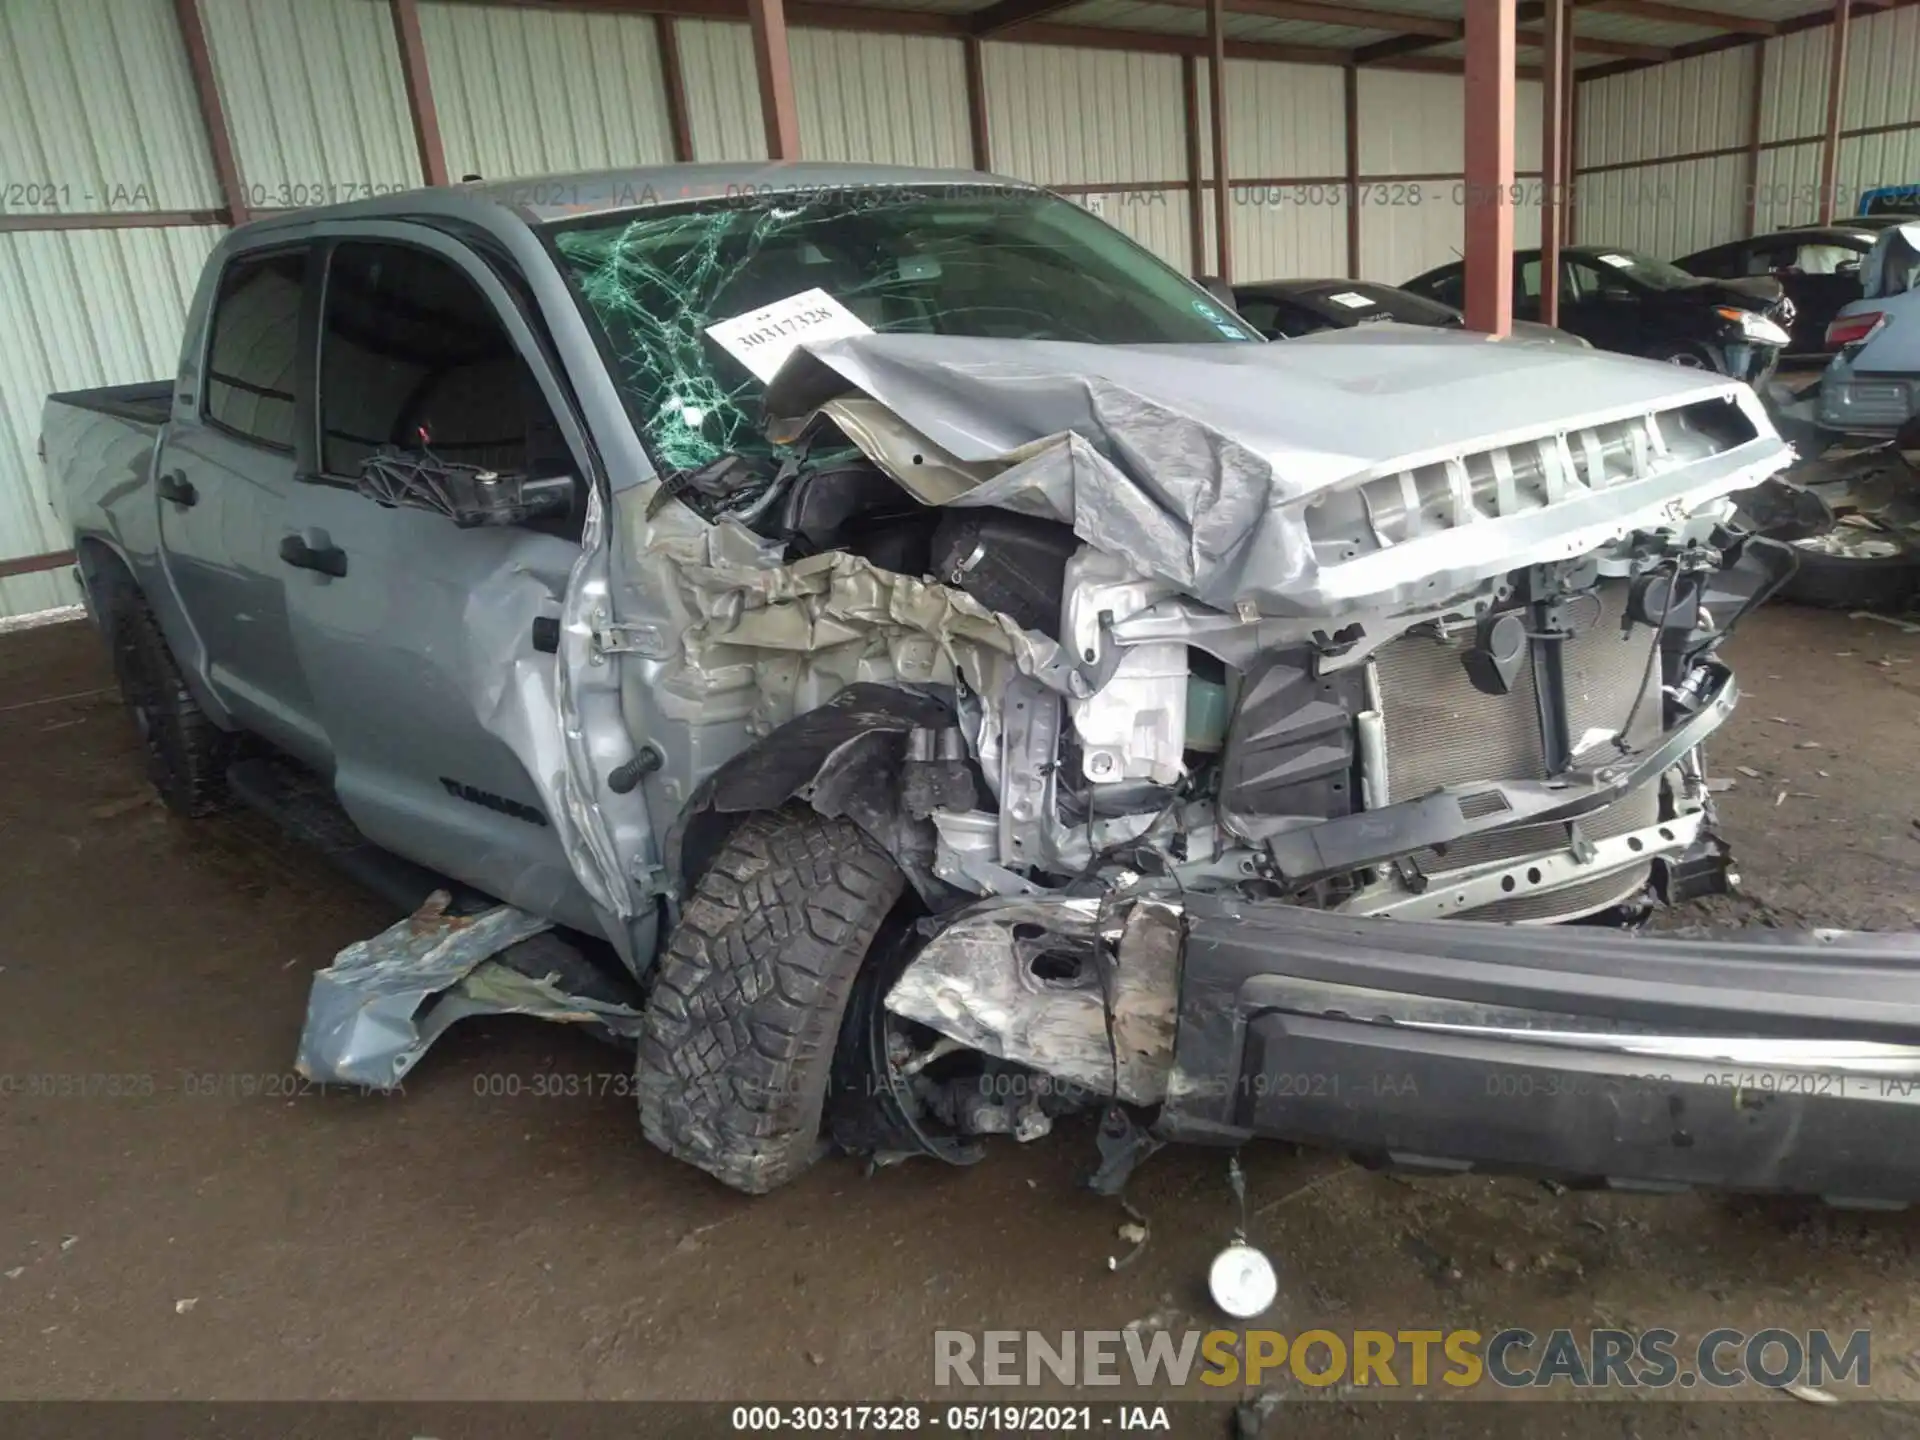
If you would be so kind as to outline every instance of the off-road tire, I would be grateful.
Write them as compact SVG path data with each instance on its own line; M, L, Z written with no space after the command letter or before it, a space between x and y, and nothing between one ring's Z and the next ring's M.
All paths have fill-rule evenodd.
M110 635L116 680L143 744L148 777L168 809L195 819L219 811L226 802L225 772L232 755L233 739L204 713L192 695L151 609L130 585L121 588L110 603Z
M799 808L749 815L738 824L697 883L659 961L638 1047L636 1082L643 1133L653 1144L745 1193L765 1193L797 1177L816 1157L836 1042L853 984L880 927L902 893L905 878L885 853L852 823Z

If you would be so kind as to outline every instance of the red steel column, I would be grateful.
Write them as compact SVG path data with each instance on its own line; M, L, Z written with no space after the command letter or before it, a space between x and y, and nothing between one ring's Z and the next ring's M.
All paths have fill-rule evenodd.
M1544 0L1544 25L1541 40L1542 104L1541 170L1542 176L1540 219L1541 255L1540 322L1551 326L1558 323L1559 291L1559 266L1567 173L1564 129L1567 79L1564 52L1569 23L1565 0Z
M1851 17L1851 0L1836 0L1830 32L1830 66L1828 84L1826 125L1821 165L1819 224L1832 224L1837 206L1837 171L1840 131L1845 95L1845 73Z
M654 21L668 115L669 129L675 161L685 163L694 160L693 143L683 70L674 17L664 14L655 14Z
M400 53L403 82L423 176L429 186L445 186L449 179L431 86L416 0L390 0L391 17Z
M1753 57L1750 74L1751 93L1747 118L1746 151L1744 170L1745 181L1744 234L1751 237L1757 233L1759 174L1761 161L1767 45L1763 42L1750 46Z
M963 41L964 72L969 119L971 164L976 171L989 171L992 167L989 121L985 95L983 51L982 43L978 38L968 37Z
M1360 275L1362 251L1358 77L1358 66L1349 63L1344 69L1345 156L1347 207L1346 243L1349 278L1358 279Z
M794 160L800 156L798 124L791 72L783 0L747 0L769 159Z
M1224 0L1208 0L1207 33L1209 56L1209 90L1218 276L1223 282L1232 283L1229 214L1229 175L1226 142L1224 71Z
M1563 70L1562 93L1565 106L1562 126L1565 187L1563 193L1561 236L1563 246L1576 244L1578 212L1579 96L1576 56L1577 39L1571 24L1571 9L1568 24L1563 33Z
M1208 273L1205 240L1205 183L1199 109L1198 58L1191 54L1181 56L1182 70L1189 234L1190 272L1196 279Z
M1467 327L1498 337L1510 333L1512 317L1514 144L1515 128L1516 0L1466 0L1465 119L1465 316Z
M175 0L176 20L187 54L195 92L230 225L247 224L251 211L237 165L234 148L197 0Z

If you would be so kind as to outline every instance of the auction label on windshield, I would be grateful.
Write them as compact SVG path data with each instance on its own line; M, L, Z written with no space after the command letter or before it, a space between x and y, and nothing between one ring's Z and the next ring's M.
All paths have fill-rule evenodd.
M727 319L707 327L706 333L737 359L762 382L770 382L788 356L802 341L818 341L872 333L870 328L825 291L815 287L753 312Z

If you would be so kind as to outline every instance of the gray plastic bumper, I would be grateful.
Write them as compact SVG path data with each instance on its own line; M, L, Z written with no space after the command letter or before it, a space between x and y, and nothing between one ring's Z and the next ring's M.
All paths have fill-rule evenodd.
M1621 1188L1710 1187L1817 1194L1839 1203L1890 1204L1920 1198L1920 935L1752 931L1646 937L1579 927L1544 929L1455 920L1419 922L1362 918L1198 895L1189 899L1174 1064L1158 1129L1170 1138L1232 1144L1258 1134L1337 1147L1379 1164L1434 1170L1508 1169Z

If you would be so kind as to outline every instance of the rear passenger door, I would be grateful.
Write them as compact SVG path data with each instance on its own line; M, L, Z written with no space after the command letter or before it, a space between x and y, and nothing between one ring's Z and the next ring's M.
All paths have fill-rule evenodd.
M311 252L304 242L239 253L225 260L216 284L196 384L179 386L155 474L162 561L193 635L177 638L179 653L238 722L306 761L324 766L327 750L300 667L292 653L278 545L296 469L296 397L302 383L299 345Z
M445 515L405 504L386 505L357 489L365 460L381 451L436 456L509 474L583 475L579 460L554 419L558 391L529 362L531 333L500 279L461 244L422 227L369 225L327 247L318 325L315 470L303 478L289 512L288 539L310 561L288 580L294 642L332 746L334 790L358 827L376 843L493 895L587 928L595 928L529 767L550 768L561 735L548 723L555 657L536 645L535 619L556 616L578 553L579 518L463 529Z

